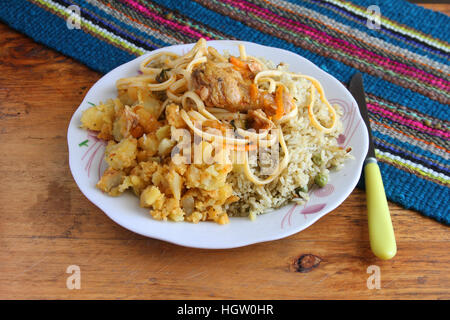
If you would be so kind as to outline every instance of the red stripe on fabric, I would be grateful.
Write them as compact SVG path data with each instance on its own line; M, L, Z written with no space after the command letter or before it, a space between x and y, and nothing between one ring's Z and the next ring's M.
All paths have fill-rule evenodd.
M376 104L369 103L367 105L368 109L376 113L386 117L397 122L411 127L416 130L424 132L432 135L439 136L444 138L449 139L450 133L437 129L426 126L420 122L416 121L403 117L388 110L384 109L380 106Z
M153 12L146 7L132 0L119 0L126 3L133 8L149 17L153 18L158 22L163 23L177 30L182 32L187 35L195 39L202 38L208 40L212 39L194 30L188 26L184 26L180 24L164 18L161 16Z

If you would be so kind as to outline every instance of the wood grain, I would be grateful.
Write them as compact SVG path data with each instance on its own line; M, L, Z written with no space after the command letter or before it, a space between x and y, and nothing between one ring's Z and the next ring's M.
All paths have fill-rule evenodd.
M390 207L398 245L398 254L392 261L380 261L372 255L369 246L365 213L365 194L357 189L341 206L306 230L285 239L231 250L201 250L186 248L139 236L116 225L82 195L73 180L68 167L66 132L70 118L89 88L99 79L101 75L70 59L40 45L1 24L0 29L0 173L2 180L0 187L0 299L24 298L29 299L129 299L133 298L154 299L324 299L328 298L347 299L450 299L449 250L450 241L448 227L391 203ZM66 286L68 265L78 265L81 269L81 290L68 290ZM378 265L381 269L381 289L369 290L366 285L369 265ZM306 254L315 255L320 263L306 272L298 272L297 258Z

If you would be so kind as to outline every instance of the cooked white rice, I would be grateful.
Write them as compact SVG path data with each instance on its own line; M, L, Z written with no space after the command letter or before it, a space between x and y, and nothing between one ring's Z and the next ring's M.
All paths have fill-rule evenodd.
M277 208L292 200L298 203L303 203L308 200L307 190L312 186L315 176L320 173L328 175L330 170L339 170L346 159L351 158L350 153L340 148L336 139L343 130L340 119L341 111L338 106L334 106L338 115L334 129L331 133L325 133L312 126L308 116L308 108L310 97L310 89L311 83L305 79L298 79L292 80L288 75L280 80L288 89L296 101L299 111L297 116L282 125L282 129L290 156L289 164L283 171L281 175L269 184L258 186L254 184L245 177L244 173L234 170L228 175L227 180L233 187L234 194L241 199L237 202L233 203L226 208L229 215L240 216L249 216L253 218L257 215L268 211L272 208ZM326 105L321 100L317 92L314 110L316 117L321 123L326 124L330 119ZM320 166L312 162L312 156L319 153L323 162Z

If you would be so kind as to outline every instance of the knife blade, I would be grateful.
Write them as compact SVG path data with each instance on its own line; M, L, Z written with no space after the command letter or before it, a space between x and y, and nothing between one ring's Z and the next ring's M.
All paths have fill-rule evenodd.
M360 112L368 131L369 139L369 149L367 154L366 159L371 157L376 159L375 148L373 142L373 138L371 130L368 112L365 98L365 94L363 84L363 79L361 73L356 73L352 78L349 85L349 90L355 99L358 105Z
M366 190L367 211L368 219L370 244L373 253L378 257L385 260L390 259L395 256L397 249L395 237L381 174L376 158L375 151L366 102L362 76L359 72L352 76L349 86L349 90L354 97L358 105L362 117L367 127L369 139L369 148L368 153L364 162L364 175Z

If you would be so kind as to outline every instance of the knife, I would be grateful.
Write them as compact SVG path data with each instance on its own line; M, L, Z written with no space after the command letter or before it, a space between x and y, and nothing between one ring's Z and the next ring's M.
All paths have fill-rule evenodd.
M385 260L393 258L397 251L396 242L388 205L386 198L385 192L380 170L376 158L374 145L365 98L363 83L363 79L361 73L356 73L352 78L349 85L349 90L352 94L358 104L361 115L368 129L369 141L369 149L364 164L364 170L366 194L369 234L371 250L378 258Z

